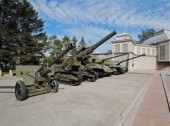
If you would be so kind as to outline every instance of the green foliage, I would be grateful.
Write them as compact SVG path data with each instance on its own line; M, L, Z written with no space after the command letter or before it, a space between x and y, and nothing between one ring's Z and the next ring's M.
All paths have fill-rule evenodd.
M152 28L144 30L143 30L141 34L138 35L139 41L141 43L142 43L146 40L154 36L155 30Z
M55 57L60 54L63 48L63 44L61 40L56 38L58 37L55 35L51 35L53 36L50 36L48 41L49 45L50 53L52 57Z
M54 58L58 56L61 52L67 48L70 42L72 42L76 44L77 44L77 38L74 36L71 40L68 36L64 36L62 39L58 39L56 35L53 35L49 37L47 41L48 45L47 43L47 47L46 51L50 53L50 56ZM71 49L70 53L67 54L73 55L77 50L76 48L72 50Z
M73 36L72 41L76 46L78 41L77 38L75 36ZM77 48L75 48L71 50L70 54L73 55L77 52Z
M2 72L2 76L3 75L9 74L9 70L3 70Z
M26 0L1 0L0 3L0 16L1 14L0 23L0 61L1 65L4 64L8 64L13 66L17 64L39 64L40 58L42 58L43 54L43 49L46 43L45 42L45 33L43 33L43 25L44 25L42 20L38 18L38 12L36 12L32 5Z
M64 48L65 50L70 42L70 38L69 37L65 35L62 39L63 46L63 50Z
M84 38L81 38L80 42L78 44L78 48L81 49L83 47L87 46L86 42L85 42Z
M49 57L44 57L43 62L44 63L49 63L53 61L53 57L51 56L47 56Z

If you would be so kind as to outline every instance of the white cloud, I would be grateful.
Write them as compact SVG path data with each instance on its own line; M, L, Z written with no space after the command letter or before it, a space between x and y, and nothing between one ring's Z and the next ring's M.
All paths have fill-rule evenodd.
M81 37L83 37L89 46L94 44L104 37L112 31L109 30L100 28L93 26L81 26L83 27L72 28L67 30L67 32L71 34L71 35L75 35L80 41ZM113 37L99 47L96 51L105 52L106 52L111 49L111 41L115 40L114 39L114 37Z
M166 27L166 26L170 27L170 22L166 21L169 19L170 11L168 10L164 11L165 7L159 6L155 10L154 7L148 8L148 6L146 10L142 10L142 6L138 6L148 4L147 2L140 3L136 0L136 3L135 1L129 2L125 0L114 0L116 1L110 0L105 1L97 0L84 0L86 1L77 0L73 1L69 0L61 2L60 3L55 0L43 0L39 1L35 0L30 0L34 7L43 15L51 19L55 20L69 24L76 24L85 23L83 24L92 23L98 23L111 25L111 26L116 24L120 26L126 25L127 26L147 26L160 27L161 23L162 24ZM170 4L167 0L164 2L167 8L169 8ZM158 2L156 4L160 3L162 2ZM162 12L164 13L159 13Z
M47 18L50 20L54 20L61 23L66 24L69 26L65 31L69 34L81 37L83 37L87 40L92 40L90 41L96 40L109 32L104 26L102 27L101 25L106 25L109 27L115 27L115 25L121 27L153 27L157 29L162 28L170 28L170 0L159 0L155 1L151 0L135 0L131 1L123 0L71 0L63 0L62 2L58 2L58 0L30 0L30 1L43 18ZM93 25L90 24L95 24Z

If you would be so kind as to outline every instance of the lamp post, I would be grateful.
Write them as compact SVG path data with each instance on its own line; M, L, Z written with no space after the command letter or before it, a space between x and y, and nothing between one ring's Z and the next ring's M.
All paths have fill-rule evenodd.
M0 78L2 75L2 71L0 66Z

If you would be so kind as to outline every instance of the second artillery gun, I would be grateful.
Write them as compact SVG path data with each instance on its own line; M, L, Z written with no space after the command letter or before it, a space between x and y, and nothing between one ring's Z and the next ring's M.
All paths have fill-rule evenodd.
M89 56L88 61L87 60L88 64L92 70L98 72L99 73L99 77L101 78L105 76L109 76L116 72L116 69L112 68L114 69L112 69L108 66L104 64L98 63L96 61L96 57L92 56Z
M89 47L84 47L77 51L74 55L69 57L68 59L64 60L62 64L62 68L66 71L72 72L73 71L79 73L83 76L83 80L86 80L92 82L99 78L99 73L96 72L92 70L88 64L87 65L87 60L90 54L98 47L109 39L117 33L114 31L112 32L93 45Z

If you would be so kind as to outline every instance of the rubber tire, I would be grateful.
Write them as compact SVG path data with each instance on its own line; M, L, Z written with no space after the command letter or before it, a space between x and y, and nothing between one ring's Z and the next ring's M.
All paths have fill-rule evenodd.
M28 93L24 82L22 81L17 81L15 87L15 95L17 100L22 101L26 99L27 99L28 95Z
M81 85L81 84L83 81L83 77L80 73L74 72L71 73L78 78L78 81L73 82L73 83L69 85L73 86L77 86Z
M90 82L95 82L98 78L98 76L100 75L96 74L96 72L94 72L95 77L91 79L92 78L87 78L87 81Z
M96 78L96 80L99 79L99 73L94 71Z
M99 78L103 78L104 76L102 72L99 73Z
M125 74L127 72L124 70L122 70L122 74Z
M53 93L54 93L58 92L59 88L59 81L54 79L53 79L50 84L54 83L54 85L51 85L51 89L52 88L51 91ZM52 86L53 86L54 87L52 87Z

